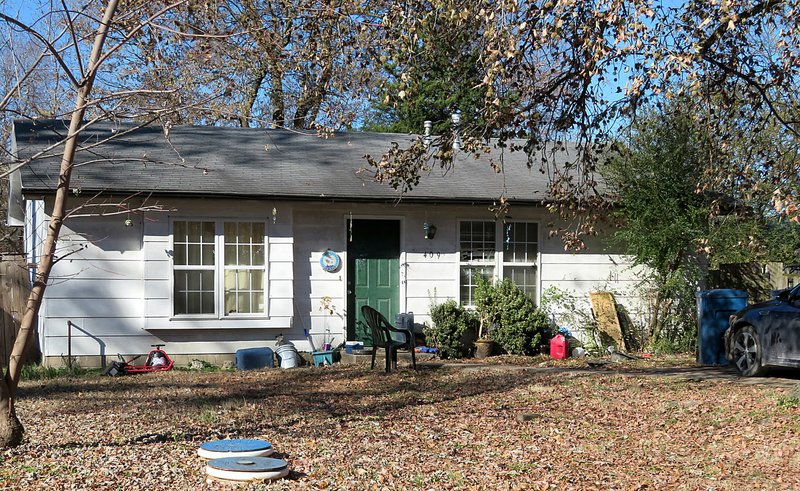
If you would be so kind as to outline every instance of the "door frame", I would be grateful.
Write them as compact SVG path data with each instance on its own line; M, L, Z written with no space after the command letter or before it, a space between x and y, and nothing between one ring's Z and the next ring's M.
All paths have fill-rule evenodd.
M399 275L399 308L401 312L407 312L407 282L406 273L407 267L406 246L405 241L406 217L402 215L368 214L357 214L345 213L342 218L343 242L345 246L343 249L343 266L342 297L344 301L346 311L345 328L345 337L346 339L350 316L357 313L348 311L350 297L347 281L350 273L349 268L350 259L348 255L349 245L349 239L348 220L394 220L399 222L399 245L400 251L399 264L400 268Z

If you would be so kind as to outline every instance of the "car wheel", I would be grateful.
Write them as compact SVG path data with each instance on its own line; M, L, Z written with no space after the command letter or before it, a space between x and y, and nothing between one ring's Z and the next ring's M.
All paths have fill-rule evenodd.
M765 371L761 363L762 357L762 349L755 329L751 326L744 326L735 333L732 345L732 360L738 372L743 376L755 376L762 375Z

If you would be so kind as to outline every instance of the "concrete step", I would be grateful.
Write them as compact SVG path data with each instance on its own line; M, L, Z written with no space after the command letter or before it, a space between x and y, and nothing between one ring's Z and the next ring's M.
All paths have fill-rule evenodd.
M365 350L362 354L349 354L342 351L341 356L340 363L347 364L365 364L369 365L371 363L372 355L371 351ZM424 362L438 360L437 355L432 353L415 353L416 362ZM411 353L407 351L398 351L398 363L401 367L404 364L411 364ZM376 365L383 366L385 358L385 349L379 348L376 357Z

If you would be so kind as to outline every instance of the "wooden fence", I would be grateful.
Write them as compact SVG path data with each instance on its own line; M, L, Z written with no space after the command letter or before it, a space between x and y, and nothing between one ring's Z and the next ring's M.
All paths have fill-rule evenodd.
M30 289L28 270L24 257L19 255L2 255L0 259L0 308L2 312L2 336L0 336L0 365L5 368L20 326L20 322L25 309ZM27 363L40 361L41 357L38 340L38 336L34 336L26 350L24 358Z

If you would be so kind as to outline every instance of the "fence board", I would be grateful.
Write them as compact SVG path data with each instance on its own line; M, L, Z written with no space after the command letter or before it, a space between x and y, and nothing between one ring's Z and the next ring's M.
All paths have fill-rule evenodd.
M0 308L2 312L2 320L0 340L0 366L6 367L15 340L19 330L20 324L26 305L30 289L27 266L23 256L15 255L5 255L0 258ZM40 362L41 355L39 348L38 338L35 334L27 348L24 357L26 362Z

